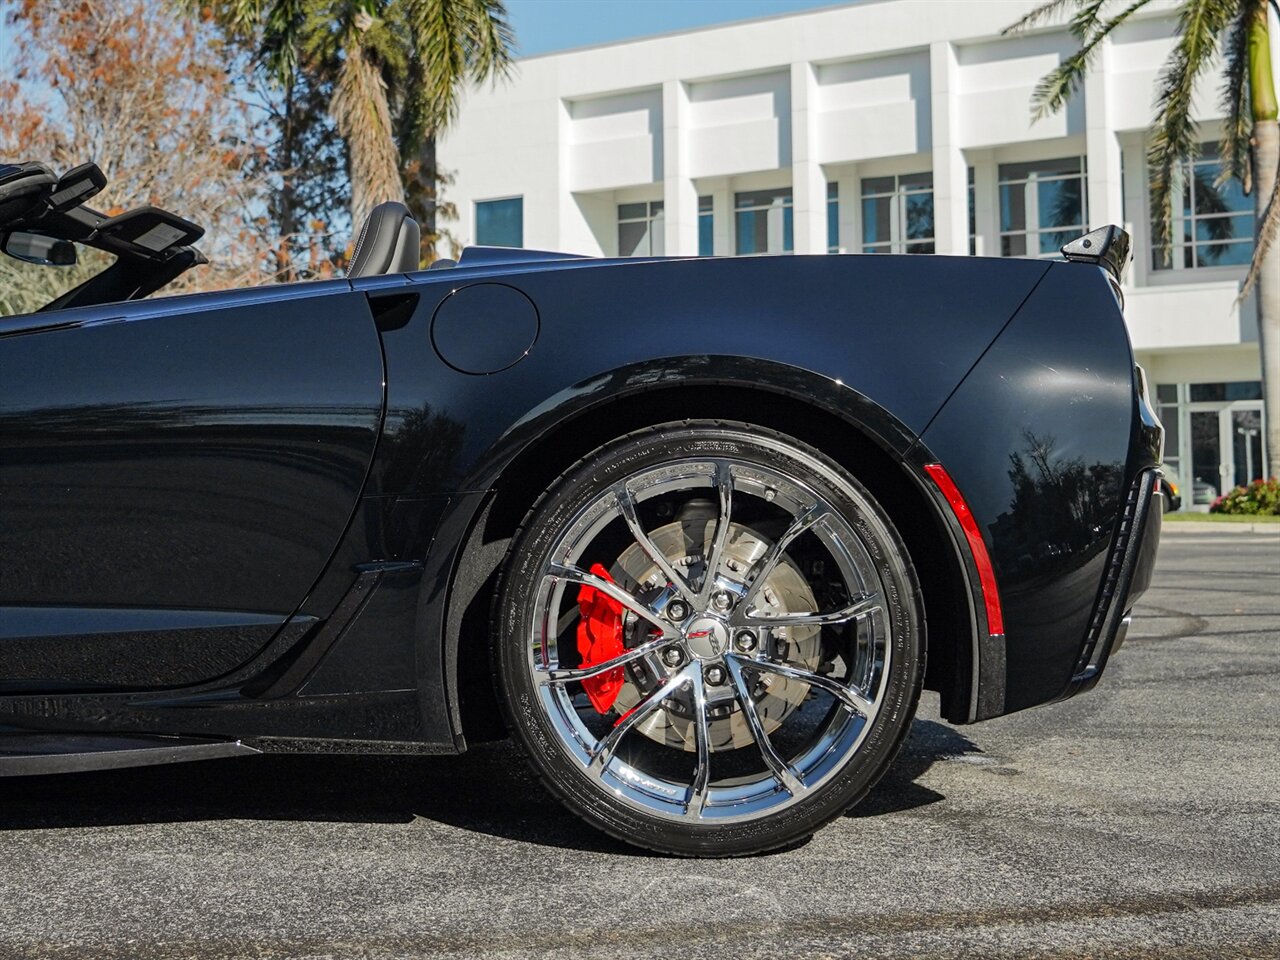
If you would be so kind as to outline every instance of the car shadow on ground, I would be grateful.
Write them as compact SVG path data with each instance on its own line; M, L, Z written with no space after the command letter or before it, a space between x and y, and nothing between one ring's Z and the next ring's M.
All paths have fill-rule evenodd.
M461 757L384 757L271 755L82 774L0 779L0 832L223 820L273 820L368 823L404 823L419 818L506 839L591 852L644 855L585 828L539 786L512 742L480 744ZM889 815L944 800L942 795L915 782L936 760L979 750L969 739L935 720L916 720L895 765L849 817Z
M946 800L944 795L918 782L921 777L939 760L949 760L982 752L976 743L953 728L937 721L916 719L894 763L882 779L863 801L850 809L846 816L850 818L861 818L903 812Z

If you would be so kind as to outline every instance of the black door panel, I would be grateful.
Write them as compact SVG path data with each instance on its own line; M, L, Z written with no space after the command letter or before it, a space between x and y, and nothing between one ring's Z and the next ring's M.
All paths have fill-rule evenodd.
M364 296L352 292L294 300L275 299L189 314L155 315L5 338L0 353L0 619L6 606L112 607L155 612L132 619L140 656L145 656L147 638L188 629L182 611L243 612L284 619L298 606L329 558L354 509L374 449L383 401L383 368L378 338ZM189 671L170 672L170 680L196 683L261 632L262 621L231 616L222 628L216 616L200 631L205 643L231 646L192 658ZM19 672L33 684L104 683L103 666L85 658L49 658L47 672L27 663ZM110 645L118 658L122 632L112 631Z

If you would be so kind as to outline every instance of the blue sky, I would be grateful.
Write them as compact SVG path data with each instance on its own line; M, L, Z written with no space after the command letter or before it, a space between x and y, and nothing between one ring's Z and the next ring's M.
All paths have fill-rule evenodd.
M521 57L565 49L739 20L797 12L802 10L839 5L837 0L506 0L511 22L515 29Z
M510 19L516 31L520 57L721 23L840 5L840 0L506 0ZM0 20L0 64L4 63L11 29Z

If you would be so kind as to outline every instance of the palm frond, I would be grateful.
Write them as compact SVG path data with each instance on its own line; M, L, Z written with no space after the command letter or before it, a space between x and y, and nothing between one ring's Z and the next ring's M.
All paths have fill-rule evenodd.
M305 4L305 21L301 29L303 55L317 72L330 78L337 73L340 63L342 48L349 32L354 32L352 21L354 13L347 4L338 0L312 0Z
M1017 21L1001 31L1001 35L1008 35L1024 31L1055 19L1069 7L1078 4L1081 0L1049 0L1034 9Z
M1268 253L1280 234L1280 185L1276 185L1262 215L1261 223L1257 226L1255 250L1248 273L1240 291L1237 302L1247 296L1259 280Z
M1252 193L1252 159L1250 145L1252 121L1249 75L1249 32L1250 24L1259 7L1265 8L1267 0L1243 0L1226 34L1223 52L1224 72L1220 101L1226 120L1221 141L1222 166L1218 180L1220 186L1233 178L1239 180L1246 195Z
M406 113L401 128L401 143L419 142L428 132L444 128L456 117L461 89L468 82L481 82L508 75L511 68L514 35L507 20L505 6L500 0L405 0L403 15L414 42L414 60L410 68L411 80Z
M306 20L307 6L305 0L273 0L262 21L260 55L269 72L278 83L288 84L298 71L303 41L302 32ZM248 8L257 6L262 0L234 0L237 4Z
M273 81L287 86L296 75L299 65L299 53L301 49L301 29L304 19L304 8L308 0L216 0L210 3L205 0L176 0L177 7L192 16L207 16L224 30L227 36L237 39L253 50L255 61L266 68Z
M1098 27L1100 22L1103 9L1111 0L1077 0L1079 8L1075 15L1070 20L1069 29L1073 36L1081 40L1088 38Z
M378 19L360 34L360 41L363 48L382 69L389 85L397 86L401 85L406 75L411 54L396 23L390 20Z
M1037 121L1062 109L1068 99L1079 87L1105 39L1116 29L1152 0L1135 0L1113 17L1103 20L1101 14L1109 0L1077 0L1082 7L1070 24L1072 32L1081 42L1081 46L1058 67L1040 79L1032 95L1033 121Z
M478 8L475 12L477 41L474 53L473 79L480 81L509 78L513 67L513 52L516 43L514 31L508 19L505 4L500 0L480 0Z
M1191 109L1197 79L1214 63L1220 35L1230 23L1237 4L1218 0L1184 0L1179 17L1179 39L1162 72L1156 106L1158 119L1147 153L1151 173L1150 190L1152 221L1152 246L1167 257L1170 251L1174 195L1178 169L1199 151Z

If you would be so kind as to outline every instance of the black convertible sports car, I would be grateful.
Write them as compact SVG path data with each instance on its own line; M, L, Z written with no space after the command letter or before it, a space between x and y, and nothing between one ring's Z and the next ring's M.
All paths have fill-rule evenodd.
M1075 695L1097 683L1151 574L1160 521L1161 433L1127 337L1118 282L1129 238L1108 226L1064 246L1065 261L899 256L599 259L524 250L469 248L458 262L417 270L418 228L401 205L383 204L363 227L347 279L141 300L202 260L198 225L151 207L108 218L82 205L103 185L92 164L57 177L39 163L0 167L0 250L31 264L71 264L85 247L112 265L34 313L0 319L0 775L38 774L274 752L458 753L475 741L513 735L548 788L593 826L637 845L685 855L736 855L794 844L862 798L885 771L909 728L922 686L939 692L944 718L965 724Z

